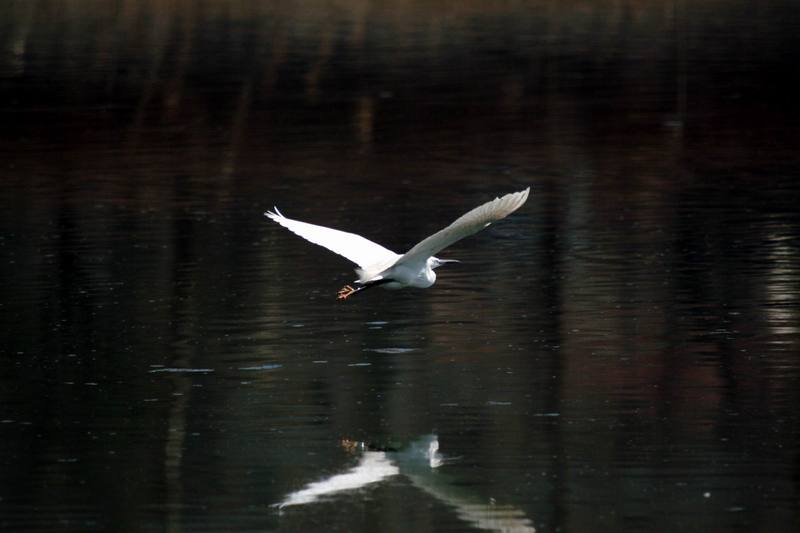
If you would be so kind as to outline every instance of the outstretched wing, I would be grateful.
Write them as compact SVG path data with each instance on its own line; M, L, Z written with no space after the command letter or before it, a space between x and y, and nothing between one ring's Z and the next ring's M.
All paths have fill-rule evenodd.
M378 244L356 234L346 232L295 220L284 217L276 207L273 211L267 211L265 215L282 226L299 236L313 243L321 246L348 259L362 268L366 268L377 263L392 262L400 256Z
M355 467L347 471L307 485L302 489L288 495L281 503L275 504L278 508L312 503L326 496L331 496L344 491L355 490L399 474L399 468L393 461L388 458L386 452L367 451Z
M421 241L408 251L397 261L405 263L424 260L456 242L485 228L493 222L504 218L522 206L527 201L530 187L522 191L505 195L488 202L470 211L462 216L445 228Z

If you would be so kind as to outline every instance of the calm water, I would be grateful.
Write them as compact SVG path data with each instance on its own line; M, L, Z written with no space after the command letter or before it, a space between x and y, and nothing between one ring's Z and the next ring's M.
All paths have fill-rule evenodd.
M800 16L794 2L718 2L700 7L682 2L303 2L151 2L2 2L0 19L0 528L11 531L470 531L798 531L800 515L800 117L797 102ZM350 264L266 221L261 213L277 204L287 215L363 234L399 252L486 199L531 185L534 194L519 213L440 254L463 262L439 270L439 282L428 291L367 291L341 304L334 293L353 278Z

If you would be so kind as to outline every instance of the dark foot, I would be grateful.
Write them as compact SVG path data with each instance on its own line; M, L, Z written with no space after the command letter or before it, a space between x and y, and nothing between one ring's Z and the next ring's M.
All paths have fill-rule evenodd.
M340 441L340 445L346 452L350 453L354 453L364 448L364 443L350 439L345 438Z
M338 291L337 295L337 299L342 300L346 299L358 290L349 285L347 285Z

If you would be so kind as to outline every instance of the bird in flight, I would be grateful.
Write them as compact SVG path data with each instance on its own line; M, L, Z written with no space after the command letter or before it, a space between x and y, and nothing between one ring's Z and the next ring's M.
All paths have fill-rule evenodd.
M348 259L357 265L358 280L354 282L355 287L347 285L337 292L337 298L343 300L360 291L379 285L392 289L408 287L427 288L434 284L436 277L434 270L441 265L459 261L451 259L441 259L433 255L456 242L485 228L494 222L504 218L521 207L528 198L530 187L524 190L499 197L473 209L457 219L453 223L421 241L404 254L397 254L378 244L356 234L290 219L282 215L278 209L264 213L267 217L308 241L321 246Z

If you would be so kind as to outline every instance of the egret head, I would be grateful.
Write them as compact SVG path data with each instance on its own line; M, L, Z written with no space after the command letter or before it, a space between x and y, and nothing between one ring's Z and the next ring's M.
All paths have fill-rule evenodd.
M435 257L430 257L428 261L431 269L435 269L445 264L450 263L459 263L460 261L452 259L442 259Z

